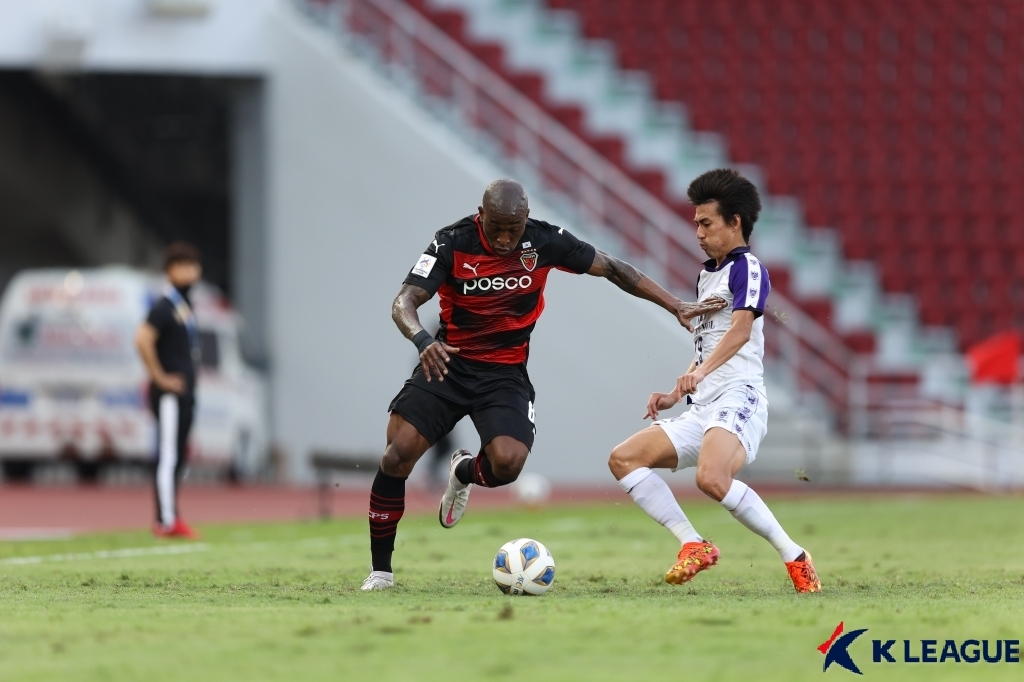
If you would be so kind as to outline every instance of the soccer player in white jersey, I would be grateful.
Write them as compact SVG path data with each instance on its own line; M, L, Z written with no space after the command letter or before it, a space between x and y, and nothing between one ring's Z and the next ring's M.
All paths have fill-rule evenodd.
M809 553L792 541L761 498L747 485L733 478L741 468L755 459L759 445L767 430L767 398L763 382L764 310L771 283L767 271L747 245L761 206L756 186L733 170L721 169L707 172L692 182L686 194L696 208L695 221L700 248L709 256L698 280L698 301L720 296L730 303L725 309L696 318L694 337L696 355L671 392L651 394L644 419L654 418L653 426L635 434L612 451L608 465L621 486L648 515L672 532L682 545L676 563L665 576L666 583L682 584L718 562L720 550L697 534L665 482L652 468L677 470L695 466L697 487L728 510L739 522L768 541L778 551L798 592L818 592L822 588ZM659 412L677 405L685 397L692 408L678 417L658 420Z

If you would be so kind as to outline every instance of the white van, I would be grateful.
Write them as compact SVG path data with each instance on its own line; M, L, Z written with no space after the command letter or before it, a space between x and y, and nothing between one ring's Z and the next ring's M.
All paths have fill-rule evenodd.
M151 461L155 456L156 425L148 406L148 378L134 347L134 333L165 285L159 276L122 267L85 270L50 269L21 271L10 283L0 303L0 459L6 472L25 472L35 462L62 457L76 462ZM197 412L189 447L190 465L222 469L235 475L250 476L261 470L267 455L265 378L244 364L239 351L240 320L220 291L202 282L194 288L192 297L202 345L202 362L197 375Z

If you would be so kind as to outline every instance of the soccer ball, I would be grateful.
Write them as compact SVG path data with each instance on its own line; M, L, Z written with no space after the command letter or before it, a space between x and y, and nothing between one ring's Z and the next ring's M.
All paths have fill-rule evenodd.
M549 550L540 542L525 537L505 543L495 557L493 565L493 576L496 584L503 593L511 595L540 595L547 591L553 583L555 574L554 560Z
M522 473L512 485L513 492L520 503L530 508L539 509L549 499L551 491L551 485L545 477L536 473Z

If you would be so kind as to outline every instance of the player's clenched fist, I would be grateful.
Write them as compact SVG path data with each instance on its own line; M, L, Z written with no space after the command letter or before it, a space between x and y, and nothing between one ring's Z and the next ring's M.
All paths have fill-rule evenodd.
M461 349L436 341L424 349L420 354L420 361L427 381L430 382L432 373L437 377L439 381L444 381L444 375L448 374L447 363L451 361L450 354L458 354Z
M699 367L692 371L678 378L675 392L681 396L695 393L697 389L698 384L705 379L706 375Z

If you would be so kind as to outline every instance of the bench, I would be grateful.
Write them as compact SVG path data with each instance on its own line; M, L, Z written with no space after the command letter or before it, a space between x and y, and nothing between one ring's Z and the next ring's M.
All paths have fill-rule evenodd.
M330 476L332 472L376 474L380 460L380 454L373 455L364 453L356 454L324 452L312 452L310 462L316 476L319 514L321 519L329 519L331 515L329 498Z

